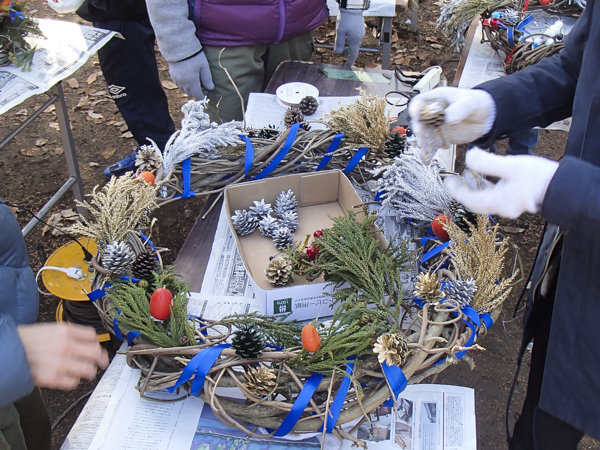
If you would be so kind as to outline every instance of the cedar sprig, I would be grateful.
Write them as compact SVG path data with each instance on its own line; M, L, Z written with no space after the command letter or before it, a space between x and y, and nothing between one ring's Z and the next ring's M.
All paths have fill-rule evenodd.
M510 246L508 238L503 238L499 233L499 224L491 226L489 217L477 214L477 225L469 223L471 235L467 234L451 221L447 222L444 227L450 238L450 245L445 251L460 278L464 280L474 278L477 290L470 305L476 310L489 312L504 302L512 290L513 283L519 273L518 269L508 276L504 276L504 260Z
M288 314L280 316L269 316L260 314L256 312L251 313L241 315L237 314L225 317L219 321L219 325L227 326L230 325L237 328L245 326L251 326L264 335L267 343L284 348L291 348L301 346L300 337L302 330L302 325L294 321L287 321Z

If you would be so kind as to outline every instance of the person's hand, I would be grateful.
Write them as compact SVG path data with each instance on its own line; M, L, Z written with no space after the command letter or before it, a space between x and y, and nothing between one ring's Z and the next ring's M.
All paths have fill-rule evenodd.
M472 142L486 135L491 129L496 117L496 106L493 97L484 90L470 89L462 89L451 87L441 87L416 96L409 104L408 108L412 123L411 127L417 139L420 150L421 160L428 165L438 149L448 147L453 144L464 144ZM442 111L437 122L431 120L431 109L438 109Z
M348 40L349 54L344 66L348 70L356 60L362 41L365 35L365 27L363 14L363 10L355 10L340 8L336 23L336 32L334 50L334 54L341 54L344 50L346 39Z
M83 4L84 0L48 0L48 4L52 9L61 14L64 14L74 12Z
M97 368L106 368L109 363L107 352L100 346L94 328L79 325L59 323L38 323L30 325L21 325L17 328L19 337L24 349L34 383L38 387L58 389L74 389L79 383L81 378L92 380L96 377Z
M527 155L511 156L500 156L475 148L467 152L466 159L466 164L468 168L482 175L488 175L501 178L496 184L486 189L481 190L473 189L458 176L446 178L443 183L454 199L476 213L497 215L511 219L515 219L525 212L535 213L540 210L549 184L559 165L557 162L545 158Z
M172 79L181 90L189 96L197 100L203 100L205 96L203 89L210 90L214 89L214 85L208 61L203 51L190 58L176 62L169 62L169 72Z

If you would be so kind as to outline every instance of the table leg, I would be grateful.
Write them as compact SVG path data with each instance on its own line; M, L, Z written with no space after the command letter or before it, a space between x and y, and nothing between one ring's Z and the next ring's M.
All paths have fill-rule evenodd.
M383 17L382 20L382 30L380 39L382 47L382 70L389 70L390 66L391 43L392 23L392 17Z

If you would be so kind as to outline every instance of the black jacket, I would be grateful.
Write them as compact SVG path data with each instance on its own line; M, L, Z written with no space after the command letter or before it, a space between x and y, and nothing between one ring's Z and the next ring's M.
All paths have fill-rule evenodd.
M478 87L490 93L496 101L497 118L490 134L476 144L484 146L503 134L536 126L544 127L556 121L572 116L572 123L563 158L548 188L542 207L542 214L550 224L534 266L529 301L538 285L557 235L557 225L563 232L563 245L549 343L539 406L548 413L595 438L600 439L600 346L598 340L600 313L600 180L600 4L596 5L594 0L588 0L586 9L566 39L566 48L556 55L511 76L485 83ZM529 315L525 324L527 330L535 319L535 315Z
M77 14L84 19L93 22L104 22L114 20L126 20L135 21L148 20L148 15L146 7L145 0L85 0L81 7L77 10Z

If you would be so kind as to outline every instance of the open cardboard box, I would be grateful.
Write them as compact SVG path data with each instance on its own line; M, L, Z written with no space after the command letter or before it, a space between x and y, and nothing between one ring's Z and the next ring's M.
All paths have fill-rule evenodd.
M345 175L338 170L284 176L234 185L225 190L225 210L230 227L236 240L238 250L248 272L256 296L265 303L265 312L270 315L274 314L291 313L289 320L303 320L332 315L331 298L328 294L333 288L321 279L311 282L300 276L294 276L291 283L283 287L271 285L264 276L264 271L269 262L270 257L281 253L274 245L272 239L261 235L258 229L246 236L238 236L230 219L236 210L248 209L254 201L263 199L273 206L278 195L283 191L292 190L298 202L299 227L295 232L295 246L301 244L307 235L311 235L317 230L331 227L333 223L331 217L346 215L348 210L358 211L355 206L360 205L362 201ZM379 232L380 247L385 248L385 240ZM362 214L357 218L362 221Z

